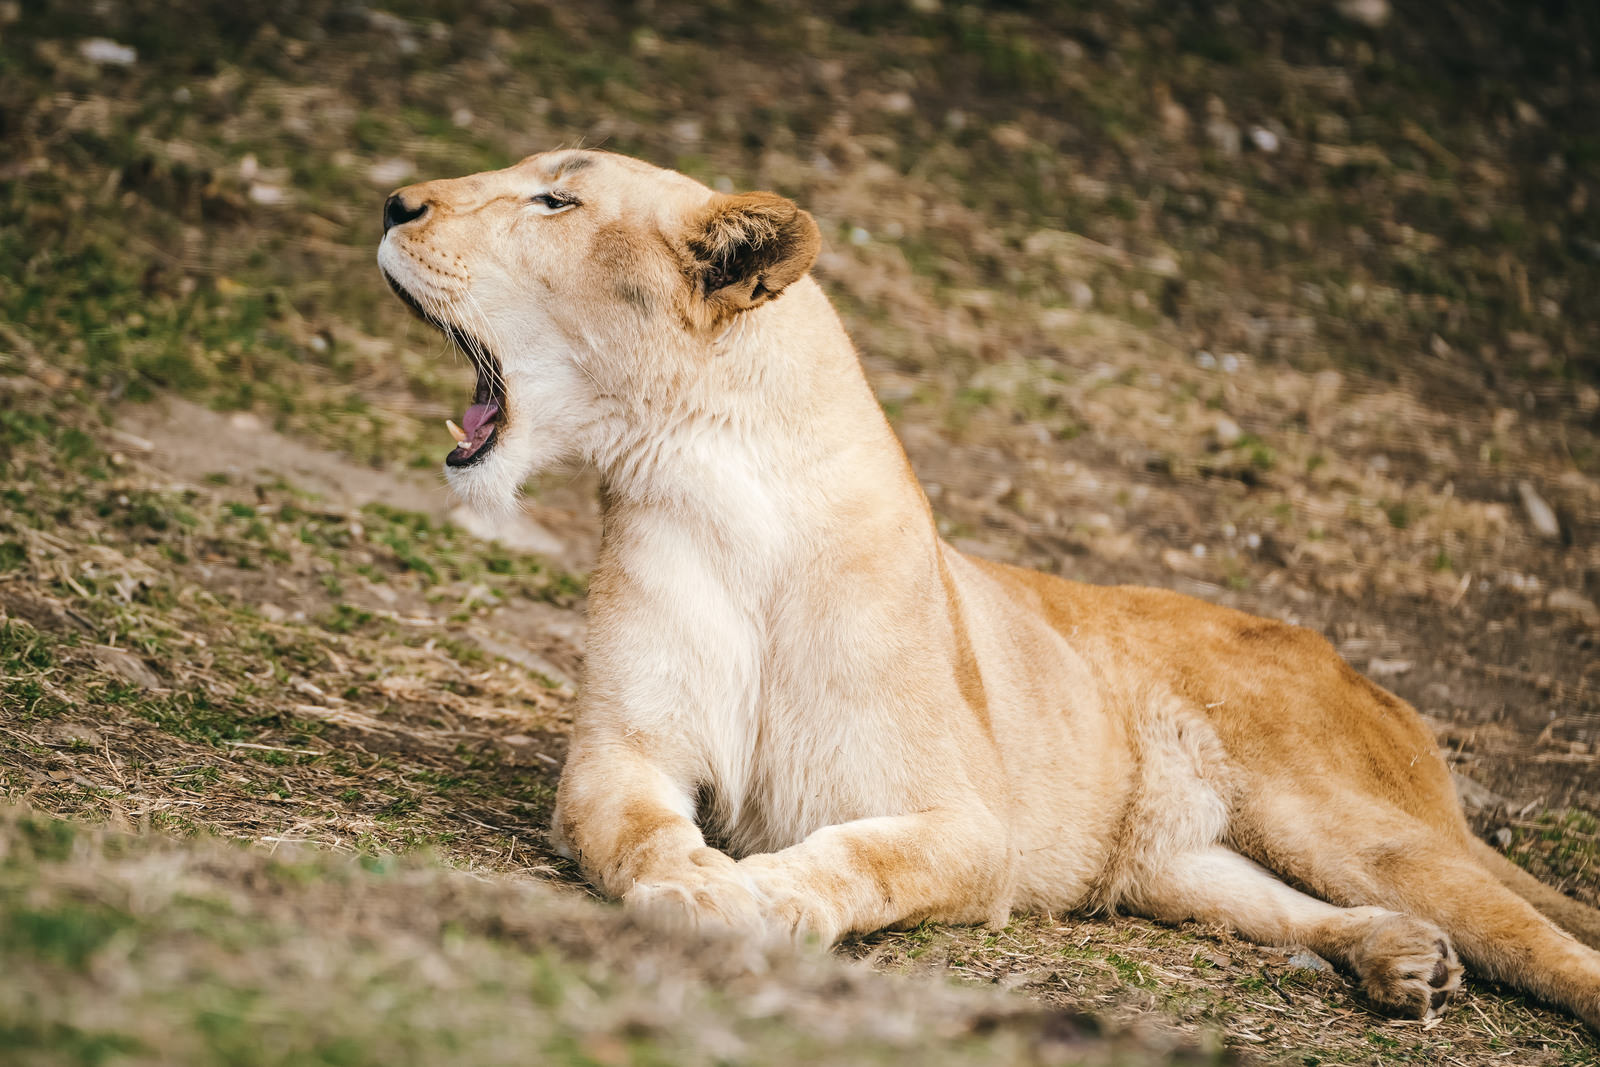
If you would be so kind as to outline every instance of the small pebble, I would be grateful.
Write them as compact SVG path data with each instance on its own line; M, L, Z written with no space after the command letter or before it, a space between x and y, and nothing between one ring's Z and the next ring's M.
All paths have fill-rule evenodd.
M135 48L104 38L92 38L82 42L79 47L80 54L87 60L98 65L109 66L131 66L137 62L137 52Z
M1551 540L1560 539L1560 524L1553 509L1539 494L1531 482L1524 480L1518 483L1518 492L1531 525L1540 536Z
M1250 131L1250 138L1253 145L1259 150L1268 154L1274 154L1279 150L1280 144L1278 136L1270 130L1260 126L1253 126Z
M273 206L283 204L288 199L284 190L279 186L266 183L255 183L249 186L248 195L252 202L266 206Z
M902 91L896 91L884 95L880 100L881 107L886 111L893 113L910 113L914 108L914 100L909 93Z
M398 158L388 158L374 163L368 170L369 180L377 186L393 186L401 183L414 172L414 167L409 161Z
M1288 967L1323 972L1328 972L1332 970L1331 965L1319 955L1303 949L1289 958Z
M1337 6L1339 13L1349 19L1371 28L1380 27L1388 21L1391 11L1389 0L1340 0Z

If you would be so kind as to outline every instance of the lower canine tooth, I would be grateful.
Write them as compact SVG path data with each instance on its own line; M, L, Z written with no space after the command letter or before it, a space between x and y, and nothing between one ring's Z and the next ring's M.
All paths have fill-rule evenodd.
M452 420L448 419L445 422L447 429L455 441L459 444L465 443L468 439L468 435Z

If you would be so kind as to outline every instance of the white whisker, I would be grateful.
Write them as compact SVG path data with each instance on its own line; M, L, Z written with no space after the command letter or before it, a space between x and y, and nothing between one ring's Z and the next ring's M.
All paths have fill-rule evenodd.
M431 292L422 292L415 294L429 316L437 324L442 324L447 326L453 322L450 306L443 298ZM454 334L447 330L440 330L442 339L446 348L459 360L465 354L469 363L473 363L470 353L462 353L454 340Z
M471 310L477 328L466 332L481 350L486 344L489 351L481 352L483 362L492 373L496 390L501 397L507 396L507 386L500 361L506 355L506 346L472 289L466 289L462 295L463 310Z

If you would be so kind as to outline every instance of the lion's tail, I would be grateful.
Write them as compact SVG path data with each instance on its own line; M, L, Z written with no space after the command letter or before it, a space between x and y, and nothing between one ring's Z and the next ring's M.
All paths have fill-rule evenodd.
M1600 911L1571 898L1525 871L1485 842L1473 837L1472 848L1474 859L1507 888L1519 895L1547 918L1588 946L1600 950Z

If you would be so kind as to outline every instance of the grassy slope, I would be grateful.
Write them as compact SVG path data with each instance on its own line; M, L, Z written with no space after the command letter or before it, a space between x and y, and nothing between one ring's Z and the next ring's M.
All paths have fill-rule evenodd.
M498 164L580 135L691 171L802 196L829 228L822 275L845 309L892 414L914 444L930 433L977 474L939 473L946 532L1029 562L1197 582L1215 593L1281 589L1273 560L1238 547L1195 558L1174 512L1295 546L1295 582L1332 595L1406 597L1455 611L1465 579L1511 572L1594 594L1594 365L1599 343L1594 84L1581 15L1495 10L1446 34L1422 11L1381 32L1269 8L1241 23L1191 7L1048 6L988 16L867 4L832 22L776 5L715 17L669 8L649 16L524 6L447 17L422 5L387 16L311 3L267 30L219 5L179 4L100 19L69 5L30 5L0 31L0 665L6 781L10 792L56 812L380 852L430 844L464 866L571 877L539 844L571 687L503 659L507 616L575 604L583 582L416 513L318 498L269 477L174 480L113 429L117 405L172 393L235 410L384 472L431 468L466 382L437 344L404 326L369 266L384 184ZM1162 1016L1291 1059L1520 1053L1525 1062L1584 1061L1570 1026L1513 998L1480 997L1441 1031L1378 1025L1349 1007L1347 987L1223 938L1022 918L1004 935L924 929L855 946L885 970L939 965L1020 984L1045 1001ZM1596 894L1593 820L1581 813L1520 818L1518 847L1580 895ZM1558 506L1571 546L1561 555L1506 535L1505 506L1472 488L1526 475ZM1133 449L1139 474L1098 499L1059 488L1062 455L1121 456ZM95 66L77 43L103 34L139 48L132 68ZM1191 358L1198 349L1260 371L1230 379ZM1361 399L1377 430L1330 411L1330 395ZM1542 615L1557 649L1584 631ZM1256 123L1279 139L1274 154L1248 147ZM1466 84L1448 79L1464 63L1490 72ZM1218 439L1219 414L1244 424L1240 436ZM90 1059L61 1029L47 1045ZM491 945L494 968L524 966Z
M1148 1064L1165 1058L1130 1041L1095 1041L1091 1024L948 986L887 982L819 955L762 957L730 946L679 944L631 926L617 914L554 893L535 882L486 881L416 859L352 858L286 850L275 854L219 843L92 831L7 808L1 811L0 902L7 916L0 943L11 977L0 983L0 1042L8 1062L33 1064L222 1062L237 1064L539 1063L543 1064L886 1063L1054 1062L1072 1052L1094 1063Z

